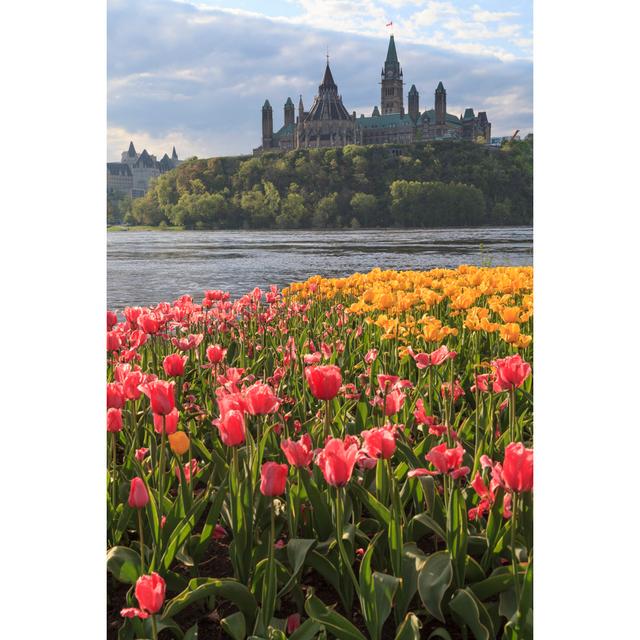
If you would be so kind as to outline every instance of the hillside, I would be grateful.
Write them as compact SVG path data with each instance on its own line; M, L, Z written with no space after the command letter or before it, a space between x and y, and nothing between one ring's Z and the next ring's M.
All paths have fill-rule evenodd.
M256 156L193 159L156 179L146 196L128 204L125 219L130 224L161 225L183 225L187 228L233 229L244 228L436 227L497 224L506 225L532 224L533 140L506 143L501 149L488 148L478 144L446 141L406 145L350 146L339 148L300 150Z

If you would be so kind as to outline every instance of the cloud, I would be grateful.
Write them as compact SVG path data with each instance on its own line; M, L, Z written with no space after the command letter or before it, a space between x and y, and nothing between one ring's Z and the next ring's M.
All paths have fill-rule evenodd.
M290 95L297 107L298 95L302 93L306 109L310 106L323 73L327 46L329 50L332 70L347 109L370 114L373 105L380 103L379 73L387 50L388 30L375 35L350 34L312 25L309 16L320 16L309 1L303 15L268 17L245 11L215 9L179 1L121 0L108 4L108 159L117 161L130 140L159 157L175 143L181 158L190 155L207 156L250 153L260 142L260 109L266 97L274 107L274 126L282 126L284 102ZM490 55L498 46L493 41L461 43L457 52L440 45L448 38L445 30L434 30L429 36L430 44L417 43L396 31L397 51L404 71L405 93L414 82L420 92L421 109L431 108L436 84L442 79L447 89L449 104L488 111L495 135L511 133L514 127L526 130L532 127L532 66L529 60ZM443 11L456 10L451 2L420 3L419 10ZM332 0L335 11L342 7L351 22L361 19L351 11L355 4ZM380 10L380 4L367 1L367 8ZM407 2L410 12L416 6ZM451 11L448 19L457 19Z

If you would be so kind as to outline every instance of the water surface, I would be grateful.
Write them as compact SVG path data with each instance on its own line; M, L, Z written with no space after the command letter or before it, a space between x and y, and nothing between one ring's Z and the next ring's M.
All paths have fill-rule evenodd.
M506 227L499 228L414 229L263 231L189 231L109 232L107 241L108 275L107 287L108 307L115 310L134 305L145 306L176 299L183 294L189 294L199 301L205 289L224 289L238 296L258 286L264 289L273 283L281 287L317 274L329 277L341 277L356 272L367 272L373 268L425 270L437 267L453 268L461 264L488 265L532 265L532 227Z

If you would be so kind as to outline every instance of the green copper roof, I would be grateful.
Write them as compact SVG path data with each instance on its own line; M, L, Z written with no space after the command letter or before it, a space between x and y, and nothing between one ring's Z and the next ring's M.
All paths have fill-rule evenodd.
M436 92L445 92L444 86L443 85L441 81L437 84Z
M409 94L412 95L417 93L417 88L416 90L415 84L412 84L412 85L409 91Z
M289 136L293 136L295 128L295 125L292 123L284 126L276 132L275 132L273 137L276 141L280 138Z
M268 99L264 102L263 109L271 109L271 106Z
M471 119L475 118L474 111L472 108L467 108L465 110L463 118L464 120Z
M397 63L398 61L396 49L393 35L391 35L390 38L387 55L385 63Z
M286 101L285 106L289 106L294 107L294 105L292 100L289 96Z
M386 114L369 117L361 117L356 120L358 126L365 128L389 128L401 126L413 126L413 122L408 115L394 114Z
M431 123L435 124L436 117L436 113L434 109L429 109L422 113L421 119L426 120ZM455 126L461 126L460 120L457 116L447 113L446 116L446 123Z

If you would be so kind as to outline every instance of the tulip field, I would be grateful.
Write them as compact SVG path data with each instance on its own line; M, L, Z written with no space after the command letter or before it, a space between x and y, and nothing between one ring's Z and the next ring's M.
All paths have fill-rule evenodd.
M186 296L172 302L107 312L107 620L109 639L215 639L466 640L533 638L533 275L531 267L465 267L425 271L374 271L333 280L316 276L283 289L254 290L235 301L224 291L206 291L199 301Z

